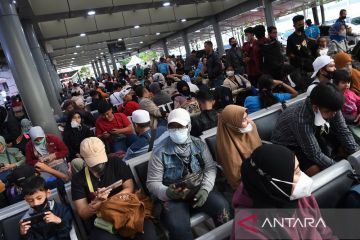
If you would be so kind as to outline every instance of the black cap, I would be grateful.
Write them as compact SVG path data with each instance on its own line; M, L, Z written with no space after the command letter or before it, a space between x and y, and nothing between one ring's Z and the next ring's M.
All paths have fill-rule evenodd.
M36 171L35 168L35 167L27 165L22 165L13 170L11 174L7 176L7 180L11 183L16 184L14 185L20 186L23 182L25 180L31 177L35 176Z
M196 99L202 101L210 101L214 100L214 96L213 92L209 89L202 89L198 91L196 95Z

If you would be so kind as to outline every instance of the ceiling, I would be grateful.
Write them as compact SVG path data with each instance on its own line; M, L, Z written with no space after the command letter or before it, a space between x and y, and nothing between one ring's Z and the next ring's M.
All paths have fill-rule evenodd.
M51 0L51 5L49 0L17 0L20 19L33 22L39 42L59 69L72 66L79 66L87 64L96 59L108 54L107 43L123 39L126 45L126 51L115 54L115 58L121 58L146 49L158 49L162 47L160 39L167 38L167 48L180 47L183 43L182 39L178 34L183 30L207 21L211 16L229 12L248 3L255 7L259 11L247 11L243 7L240 12L227 18L219 19L220 31L225 31L255 21L263 21L264 17L261 0L124 0ZM309 4L313 4L317 0L278 0L273 3L274 16L285 15ZM208 24L188 32L189 42L199 39L207 38L213 33L212 26ZM163 6L164 2L169 2L171 6ZM94 15L88 15L88 11L95 11Z

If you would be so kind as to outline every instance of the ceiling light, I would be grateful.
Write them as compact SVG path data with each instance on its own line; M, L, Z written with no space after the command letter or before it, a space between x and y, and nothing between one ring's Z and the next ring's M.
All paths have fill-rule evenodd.
M83 37L87 35L85 33L81 33L80 36L81 37Z
M156 35L160 35L160 32L157 32Z
M201 30L197 30L194 32L198 33L202 31Z
M77 55L77 52L74 52L74 55Z
M73 60L76 58L71 58Z
M172 5L169 3L171 2L164 2L163 5L165 7Z
M140 41L140 44L143 44L143 41Z
M141 28L139 27L141 26L137 25L133 27L136 29Z
M249 11L253 12L257 12L259 10L255 9L253 9Z
M97 49L100 51L101 51L101 48Z
M181 19L181 22L186 22L188 20L184 19Z
M133 48L128 48L128 50L131 50Z
M80 48L80 45L77 45L74 47L79 48Z
M119 38L118 41L122 41L124 39Z
M104 52L99 53L102 54L104 54Z
M97 13L93 10L90 11L89 10L87 14L90 16L95 15Z
M18 3L14 0L13 3L14 4Z

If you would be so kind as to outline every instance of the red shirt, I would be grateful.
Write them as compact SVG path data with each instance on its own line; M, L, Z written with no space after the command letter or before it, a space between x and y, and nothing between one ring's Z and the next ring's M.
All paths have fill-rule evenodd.
M112 121L108 121L105 119L101 117L97 118L96 123L96 136L102 135L105 132L109 132L109 134L112 129L121 129L126 127L130 125L131 124L128 118L122 113L115 113ZM130 132L126 134L130 134L133 132Z
M134 101L130 101L124 104L121 104L118 109L118 112L125 114L127 116L131 116L134 111L140 109L140 107L138 103ZM124 106L125 104L125 108Z
M68 154L69 152L67 147L61 139L54 135L50 134L46 134L46 141L47 147L49 154L55 153L57 159L65 158ZM29 141L26 146L25 152L26 158L26 163L29 165L34 165L38 162L38 158L35 155L34 150L34 146L32 141Z

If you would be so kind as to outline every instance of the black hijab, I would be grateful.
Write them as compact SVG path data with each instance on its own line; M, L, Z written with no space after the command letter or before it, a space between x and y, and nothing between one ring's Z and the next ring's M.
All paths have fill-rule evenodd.
M294 169L295 165L295 157L294 153L285 147L274 144L265 144L254 150L249 160L245 161L242 165L241 170L242 181L246 190L253 200L253 208L297 208L297 200L291 200L270 183L271 178L275 178L284 181L293 182ZM284 191L287 195L291 196L292 187L293 185L275 181L273 181L276 185ZM258 169L261 169L265 176L261 176ZM253 167L252 163L257 165Z
M184 80L180 81L177 84L177 91L182 95L187 97L191 95L190 88L186 81L182 81ZM188 89L184 90L186 89L182 89L186 87Z

